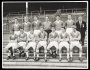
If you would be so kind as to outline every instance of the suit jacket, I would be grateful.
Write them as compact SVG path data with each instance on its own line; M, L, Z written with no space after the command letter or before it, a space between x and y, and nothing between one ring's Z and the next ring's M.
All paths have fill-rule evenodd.
M79 22L80 21L76 22L76 28L83 36L85 34L86 28L86 22L84 21L82 21L81 27Z

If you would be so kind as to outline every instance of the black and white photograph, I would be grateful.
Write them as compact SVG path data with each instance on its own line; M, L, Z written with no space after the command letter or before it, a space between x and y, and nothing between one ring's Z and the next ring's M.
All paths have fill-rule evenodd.
M2 7L2 44L2 68L6 68L6 69L10 68L19 69L17 68L26 69L88 69L88 15L88 1L3 1L2 4L1 9Z

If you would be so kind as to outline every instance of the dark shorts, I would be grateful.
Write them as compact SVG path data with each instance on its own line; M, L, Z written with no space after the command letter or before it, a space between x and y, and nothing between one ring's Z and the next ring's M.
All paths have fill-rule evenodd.
M47 38L49 38L49 33L51 33L53 31L49 29L50 30L45 30L47 33Z

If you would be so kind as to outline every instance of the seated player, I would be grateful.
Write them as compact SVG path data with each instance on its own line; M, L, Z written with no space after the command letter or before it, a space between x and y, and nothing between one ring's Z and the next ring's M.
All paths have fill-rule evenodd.
M14 34L14 31L11 31L11 34L9 38L10 38L9 42L7 46L5 48L6 51L8 51L10 52L6 54L8 54L8 58L7 59L11 58L12 56L14 60L15 57L14 52L15 48L16 50L18 45L17 42L17 35Z
M49 33L51 33L51 22L48 17L47 15L45 18L45 20L42 24L44 27L44 29L47 33L47 40L49 37Z
M18 43L19 55L21 58L21 54L24 52L26 45L27 37L26 32L25 34L23 28L20 28L20 33L18 37Z
M29 50L32 46L34 53L34 59L35 61L35 56L36 44L36 38L34 32L34 31L35 30L31 29L30 34L28 36L27 43L27 47L25 48L26 54L26 58L27 56L26 60L30 59L29 58Z
M72 26L75 25L74 21L72 19L71 15L68 15L68 19L69 20L65 21L66 32L70 35L71 32L73 31Z
M39 41L36 49L37 55L37 61L39 57L39 48L43 46L44 48L45 57L45 61L47 61L46 54L47 56L47 48L46 50L47 46L47 40L46 42L47 38L47 33L44 31L43 26L41 26L40 31L41 31L39 35L38 34L39 38Z
M37 19L39 18L35 16L34 17L34 21L32 23L34 30L34 34L38 36L38 35L40 32L41 21Z
M82 47L79 41L81 39L81 35L79 31L76 30L76 26L73 26L73 31L70 35L70 60L72 61L73 60L72 57L73 49L75 46L79 48L79 56L81 63L82 61Z
M28 36L30 32L29 33L30 29L31 31L32 25L28 20L28 17L26 15L24 18L24 23L22 25L24 29L24 31L27 35L28 38Z
M62 20L60 20L60 16L58 14L56 17L56 22L55 20L54 25L56 29L56 31L55 32L59 35L61 32L61 28L64 24Z
M62 27L61 29L62 31L59 37L59 43L60 41L59 46L59 59L61 62L62 55L61 57L62 51L61 53L62 47L66 47L67 51L67 58L69 62L69 42L68 44L69 39L69 35L66 33L65 28L66 27Z
M16 34L18 36L20 33L20 29L21 25L18 23L17 18L15 18L15 22L12 26L12 30L14 30L14 34Z
M52 29L52 31L49 35L49 39L48 43L47 50L49 50L54 46L56 50L56 54L58 50L58 35L55 31L55 27L50 28ZM56 58L56 55L55 56Z

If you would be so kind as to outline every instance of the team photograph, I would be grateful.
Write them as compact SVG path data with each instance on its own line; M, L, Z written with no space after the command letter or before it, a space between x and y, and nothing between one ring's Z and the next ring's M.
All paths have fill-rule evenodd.
M35 1L3 1L2 4L2 68L20 68L45 69L87 69L88 67L88 1Z

